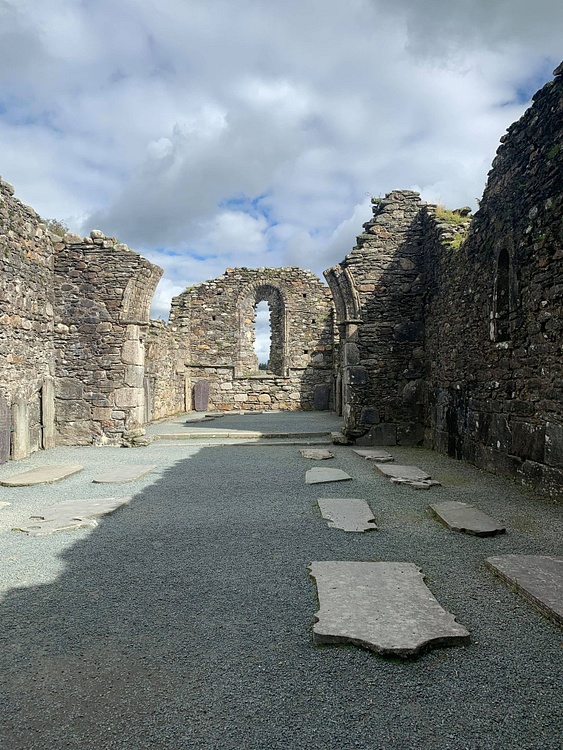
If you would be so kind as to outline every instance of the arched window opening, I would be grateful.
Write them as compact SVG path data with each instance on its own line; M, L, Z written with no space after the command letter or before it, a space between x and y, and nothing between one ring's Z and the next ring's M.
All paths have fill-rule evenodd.
M258 361L258 370L269 370L271 343L271 314L268 302L262 300L255 307L255 313L254 322L255 328L254 351Z
M508 341L510 337L510 258L507 250L503 249L499 254L496 277L494 306L495 312L495 340L498 342Z

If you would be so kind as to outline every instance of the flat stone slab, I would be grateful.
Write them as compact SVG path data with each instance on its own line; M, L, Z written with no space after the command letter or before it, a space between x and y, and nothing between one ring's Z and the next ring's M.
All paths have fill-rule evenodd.
M418 467L409 465L399 465L395 464L391 465L375 463L374 469L387 478L393 483L398 484L405 484L418 489L428 489L433 486L440 486L440 483L432 479L428 473Z
M134 464L117 467L93 479L93 483L117 483L132 482L144 476L154 469L157 465L135 465Z
M429 506L432 513L449 529L460 532L483 537L506 533L506 527L500 524L494 519L473 506L462 502L450 501L439 502Z
M330 451L326 449L317 449L312 448L308 449L301 449L300 452L301 456L306 459L320 460L324 460L334 458L334 454Z
M368 460L372 460L381 463L394 462L394 457L390 453L384 450L376 449L353 449L354 453Z
M28 486L45 483L54 483L83 470L83 466L75 464L64 464L60 465L51 465L37 468L21 473L0 481L0 485L12 487L21 486Z
M352 477L342 470L333 468L315 467L306 472L305 478L306 484L325 483L341 481L352 480Z
M469 632L455 620L454 616L443 609L424 583L420 569L412 563L392 562L351 562L330 561L310 563L310 575L316 582L320 606L315 616L317 621L313 629L314 643L354 643L379 653L404 657L415 656L427 647L442 645L461 645L469 643Z
M123 497L111 497L64 501L46 509L39 515L31 516L28 524L12 528L16 531L21 531L32 536L45 536L56 532L81 528L95 528L98 524L96 517L108 515L124 505L128 505L132 499L132 495Z
M343 530L349 532L363 532L378 529L373 514L366 500L357 498L324 498L317 501L323 518L328 519L330 527Z
M485 565L522 596L535 606L547 617L558 624L563 626L563 558L544 556L522 555L511 554L502 556L486 558Z

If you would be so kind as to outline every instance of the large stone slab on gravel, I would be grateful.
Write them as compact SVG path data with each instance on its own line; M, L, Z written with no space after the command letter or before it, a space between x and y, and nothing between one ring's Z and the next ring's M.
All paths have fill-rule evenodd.
M405 484L418 489L428 489L433 486L439 486L440 482L431 479L430 475L418 467L409 465L389 465L376 462L374 468L393 483L398 484Z
M315 616L317 621L313 629L315 643L331 643L348 642L363 646L379 653L404 657L415 656L426 647L441 645L461 645L469 642L469 632L455 620L454 616L443 609L424 583L420 569L412 563L392 562L351 562L330 561L310 563L310 575L316 581L320 607Z
M59 481L67 477L83 470L83 466L75 464L62 464L60 465L52 465L40 467L15 475L6 479L0 480L1 485L12 487L21 486L27 486L45 483L51 483Z
M353 478L342 470L333 468L315 467L306 472L305 479L307 484L324 483L351 480Z
M557 623L563 625L563 558L544 556L522 555L511 554L502 556L486 558L485 565L522 596L534 605L547 617Z
M394 461L394 457L388 452L384 450L380 449L353 449L354 453L368 460L372 460L381 463L386 463Z
M125 496L64 501L49 507L39 514L30 517L30 521L24 525L12 528L16 531L21 531L32 536L45 536L56 532L81 528L95 528L98 524L96 517L108 515L124 505L128 505L132 501L132 496Z
M363 532L378 529L371 510L365 499L353 498L324 498L317 501L323 518L328 519L330 527L350 532Z
M154 469L157 465L136 465L131 464L117 467L100 475L93 479L93 483L117 483L132 482L144 476Z
M429 507L432 513L447 527L452 530L483 537L506 533L506 528L491 517L473 506L462 502L450 501L431 504Z
M321 460L325 460L334 458L334 454L330 451L326 449L317 449L312 448L308 449L301 449L300 452L301 456L306 459Z

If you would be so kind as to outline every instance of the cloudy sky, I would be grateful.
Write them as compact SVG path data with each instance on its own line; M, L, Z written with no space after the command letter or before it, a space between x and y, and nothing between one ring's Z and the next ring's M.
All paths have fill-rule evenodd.
M549 78L562 55L563 3L557 0L207 0L0 0L0 175L15 186L17 196L47 218L57 218L82 235L97 227L123 241L165 269L152 313L166 318L170 297L190 284L218 276L226 267L299 265L320 274L348 253L370 212L369 199L399 187L419 190L424 198L451 206L476 205L501 134L528 107L530 96Z

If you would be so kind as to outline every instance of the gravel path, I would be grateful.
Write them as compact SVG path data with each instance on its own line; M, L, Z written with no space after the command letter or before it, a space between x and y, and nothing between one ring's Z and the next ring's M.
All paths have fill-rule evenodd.
M399 461L418 464L445 485L425 492L391 484L348 447L334 445L335 459L329 463L353 475L353 483L305 486L304 471L318 464L301 458L298 446L199 446L190 442L135 449L60 448L0 467L0 478L40 465L67 462L83 463L84 471L58 484L0 490L0 500L12 503L0 510L1 580L0 745L7 750L109 749L302 750L420 750L561 750L563 633L491 575L482 565L486 556L509 553L561 555L562 507L534 497L511 483L433 453L417 449L390 449ZM471 644L464 648L435 649L414 661L388 660L354 646L313 646L312 619L317 607L316 590L306 571L311 560L410 560L421 567L437 600L471 631ZM13 524L59 500L132 494L132 504L100 522L100 527L34 539L9 530ZM481 539L448 531L430 517L426 505L444 498L473 503L507 525L507 535ZM329 528L318 512L316 497L366 497L374 512L380 531L352 535ZM136 484L92 485L92 477L117 465L144 462L160 467ZM283 420L293 431L310 429L306 414ZM318 423L334 429L333 415L314 415Z

